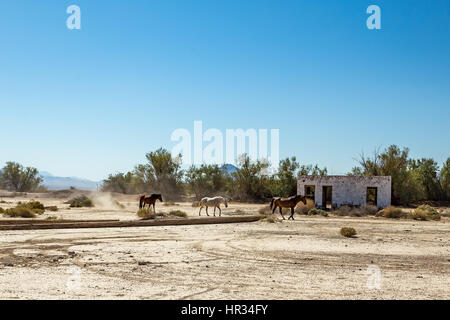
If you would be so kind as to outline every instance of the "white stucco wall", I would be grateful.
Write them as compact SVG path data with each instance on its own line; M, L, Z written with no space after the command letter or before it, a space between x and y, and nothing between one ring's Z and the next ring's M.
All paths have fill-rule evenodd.
M338 206L338 207L345 204L360 205L366 205L366 193L368 187L377 187L377 207L384 208L391 204L391 176L372 176L368 177L350 176L299 176L298 179L297 190L297 194L304 195L305 193L305 186L310 185L315 186L315 202L316 206L322 206L322 186L332 186L332 204Z

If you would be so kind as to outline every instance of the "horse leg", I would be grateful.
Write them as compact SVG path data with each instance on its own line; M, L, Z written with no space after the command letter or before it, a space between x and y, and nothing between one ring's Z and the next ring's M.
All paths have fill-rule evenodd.
M155 203L153 203L153 213L156 214L155 205Z
M220 205L218 206L219 212L219 218L221 215L221 210Z
M291 207L291 214L289 218L289 219L293 218L291 219L294 220L294 207Z
M273 215L277 207L276 203L273 207L272 212Z
M207 216L209 216L208 211L208 206L206 206L206 212Z
M199 212L199 216L201 216L201 213L200 215L201 210L203 207L204 206L200 206Z
M279 210L281 215L283 219L284 221L285 219L285 218L282 212L282 208L283 207L279 206Z
M213 214L215 218L216 207L215 205L214 208L214 213Z

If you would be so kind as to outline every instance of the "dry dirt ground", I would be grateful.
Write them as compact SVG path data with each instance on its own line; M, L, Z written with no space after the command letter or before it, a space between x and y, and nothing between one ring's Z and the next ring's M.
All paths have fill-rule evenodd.
M342 217L313 217L296 215L296 220L271 223L264 221L234 224L151 227L13 231L0 231L0 299L450 299L450 219L446 217L439 221L394 220L371 217L358 218ZM136 219L136 197L118 197L125 208L120 208L104 194L104 203L96 208L69 209L64 197L40 195L1 198L0 207L7 208L19 201L27 201L32 197L48 205L57 205L61 210L44 214L39 219L55 216L67 219ZM227 209L223 209L223 215L255 214L262 205L231 203ZM182 210L194 217L199 211L188 203L166 206L157 203L157 211ZM345 238L339 235L339 229L345 226L355 227L358 233L356 238Z

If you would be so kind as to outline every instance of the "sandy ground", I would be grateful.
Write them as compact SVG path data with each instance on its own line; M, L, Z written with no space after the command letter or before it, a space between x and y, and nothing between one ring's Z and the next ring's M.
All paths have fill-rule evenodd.
M154 227L10 231L2 231L0 238L0 298L5 299L450 299L450 230L449 217L438 221L393 220L373 217L358 218L340 217L312 217L296 215L296 220L273 223L263 221L235 224ZM44 214L39 219L54 216L70 219L135 219L136 206L135 197L123 197L119 199L126 209L116 208L106 201L102 208L68 209L64 199L32 195L47 205L57 205L61 210ZM223 211L223 215L256 214L261 205L232 203ZM182 210L193 216L199 213L189 202L173 206L157 205L157 211ZM339 235L339 229L345 226L355 227L359 235L355 238L345 238ZM2 199L8 203L0 203L0 207L7 208L16 202L29 200L29 196Z

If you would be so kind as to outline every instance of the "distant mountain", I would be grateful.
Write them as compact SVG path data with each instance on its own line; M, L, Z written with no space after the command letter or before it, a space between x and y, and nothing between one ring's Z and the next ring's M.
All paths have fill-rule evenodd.
M224 164L221 168L224 170L230 175L238 170L237 167L231 164Z
M74 177L61 177L55 176L48 172L42 171L38 173L42 176L43 180L43 185L49 190L64 190L73 187L80 190L96 190L98 185L99 185L103 182L91 181L91 180Z

